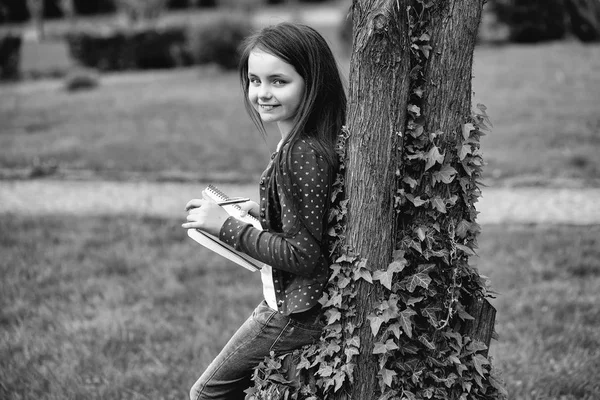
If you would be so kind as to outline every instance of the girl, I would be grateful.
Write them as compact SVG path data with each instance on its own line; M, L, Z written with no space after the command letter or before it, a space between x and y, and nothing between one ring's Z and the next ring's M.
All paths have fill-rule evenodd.
M329 276L327 251L326 228L330 199L330 190L337 171L337 158L334 148L337 136L341 131L346 112L346 96L334 56L322 36L313 29L301 24L282 23L262 30L245 40L239 69L246 109L262 134L267 135L263 123L276 123L281 134L281 140L259 182L260 203L248 202L241 207L261 220L262 231L231 217L203 193L203 198L190 200L185 207L189 213L183 227L201 229L218 236L222 241L268 265L261 270L264 299L193 386L190 393L191 400L208 399L244 399L244 390L250 386L253 369L272 351L283 354L318 340L323 327L319 299Z

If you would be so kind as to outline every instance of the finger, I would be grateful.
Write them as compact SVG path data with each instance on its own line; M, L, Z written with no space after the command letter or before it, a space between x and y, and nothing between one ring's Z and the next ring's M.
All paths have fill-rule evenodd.
M187 211L192 208L197 208L202 206L204 202L204 199L192 199L186 204L185 209Z
M197 222L199 223L203 222L203 216L201 216L197 213L191 213L186 216L186 220L188 221Z

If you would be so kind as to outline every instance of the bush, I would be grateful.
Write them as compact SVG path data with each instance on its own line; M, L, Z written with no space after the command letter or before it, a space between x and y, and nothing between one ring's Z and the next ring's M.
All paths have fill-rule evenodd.
M75 32L67 34L67 41L72 57L84 66L106 71L107 70L145 69L156 68L171 68L190 64L191 58L187 49L186 36L186 27L172 27L164 29L148 28L123 31L118 30L107 33Z
M0 38L0 80L17 80L20 76L20 68L21 48L22 40L20 36L9 34Z
M65 80L65 88L68 92L72 92L84 90L89 90L94 88L99 85L99 78L97 72L93 70L81 68L78 68L68 74Z
M236 68L239 62L239 47L245 37L251 33L253 28L246 15L239 14L228 14L211 20L210 22L192 29L190 33L190 46L195 62L199 64L214 63L226 69L232 69Z
M562 39L567 32L566 13L565 5L563 0L494 0L492 4L499 21L507 25L510 31L509 40L513 42L530 43Z

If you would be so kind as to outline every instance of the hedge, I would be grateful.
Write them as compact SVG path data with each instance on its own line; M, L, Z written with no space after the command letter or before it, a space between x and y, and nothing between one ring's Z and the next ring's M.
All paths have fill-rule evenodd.
M105 71L159 68L172 68L191 64L191 57L187 47L187 27L172 27L164 29L149 28L130 30L116 30L106 33L84 31L67 33L67 42L72 57L83 66L96 68Z
M6 36L0 37L0 80L17 80L20 76L20 66L21 50L22 38L19 36L11 34L7 34Z

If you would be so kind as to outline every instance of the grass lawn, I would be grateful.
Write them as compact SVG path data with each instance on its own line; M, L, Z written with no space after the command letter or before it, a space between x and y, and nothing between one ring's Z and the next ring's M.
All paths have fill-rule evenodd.
M26 174L36 165L58 164L58 174L68 175L75 173L116 178L141 177L145 179L224 180L241 182L256 178L264 167L268 155L276 143L278 134L273 129L266 143L261 139L245 113L236 74L208 67L170 71L157 71L103 75L99 87L92 91L69 94L63 90L61 80L30 81L18 84L3 85L0 102L0 170L5 176L17 171ZM487 183L493 184L497 179L514 184L538 184L560 179L599 185L600 158L596 156L600 143L600 114L598 108L600 87L600 46L567 41L533 46L481 46L476 49L474 68L474 102L485 104L494 124L494 131L483 139L482 148L487 163L484 174ZM318 26L338 54L342 54L335 26ZM43 54L39 48L29 53L30 63L40 62L32 54ZM348 59L341 57L340 62L347 75ZM49 68L61 63L57 60L49 63ZM52 51L44 54L62 54Z
M261 297L259 276L233 265L193 244L175 221L143 217L80 217L67 215L33 218L3 214L0 235L1 271L0 306L0 399L50 399L87 398L110 399L183 399L195 379ZM474 260L482 274L489 276L500 296L493 301L498 311L496 326L500 341L491 343L495 366L502 370L512 399L598 399L600 395L597 373L600 363L600 227L554 226L484 225L480 242L479 259Z

